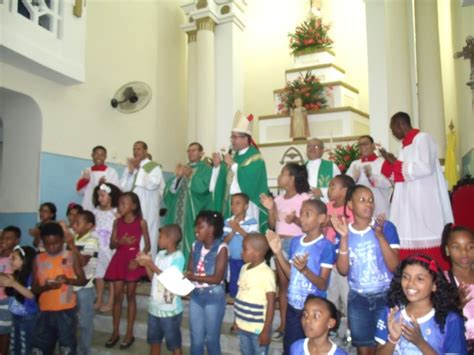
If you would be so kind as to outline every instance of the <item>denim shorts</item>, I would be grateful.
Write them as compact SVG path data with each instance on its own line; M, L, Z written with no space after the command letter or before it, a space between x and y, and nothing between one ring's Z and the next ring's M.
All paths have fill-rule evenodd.
M371 294L360 294L350 289L348 297L348 319L351 332L352 344L356 347L376 347L375 336L376 328L378 320L383 318L386 314L386 307L387 291Z
M168 317L157 317L149 313L148 315L148 319L147 342L150 344L161 344L164 338L166 342L166 346L169 351L173 351L179 348L181 348L182 344L181 330L180 329L183 313L174 316Z

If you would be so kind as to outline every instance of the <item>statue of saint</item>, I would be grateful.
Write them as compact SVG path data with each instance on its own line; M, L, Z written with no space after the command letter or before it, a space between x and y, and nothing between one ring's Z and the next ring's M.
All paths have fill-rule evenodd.
M295 99L294 104L295 107L290 110L291 121L290 122L290 136L293 140L304 139L310 136L307 112L303 105L303 100L299 97Z

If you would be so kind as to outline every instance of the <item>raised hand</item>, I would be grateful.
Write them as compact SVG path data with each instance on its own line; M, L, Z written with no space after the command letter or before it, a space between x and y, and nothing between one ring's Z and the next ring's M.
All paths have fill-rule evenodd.
M386 218L385 214L381 213L383 214L378 215L375 220L375 224L373 228L377 238L382 239L384 238L383 232L383 228Z
M474 299L473 295L471 295L470 288L469 284L467 284L463 282L461 282L458 288L459 296L461 304L461 308L462 308L473 299Z
M366 176L368 177L366 178L370 178L372 174L372 169L371 165L365 165L363 168L364 171Z
M90 170L88 169L84 169L82 172L82 178L88 180L90 180Z
M360 175L361 172L359 167L354 167L352 171L352 176L355 182L359 181Z
M390 163L393 164L397 159L392 153L388 152L383 148L381 148L380 147L379 152L385 160L386 160Z
M285 222L289 224L295 223L296 219L297 221L296 211L292 211L290 214L285 217Z
M187 166L183 166L183 175L189 178L192 174L193 173L193 169L191 167Z
M226 155L225 153L224 160L225 164L229 167L231 167L233 165L234 161L231 155L232 154L227 153Z
M0 287L12 287L15 281L12 275L9 275L3 274L1 275L0 276Z
M312 195L316 198L320 198L322 197L322 193L321 189L317 188L311 188L311 191Z
M419 348L425 341L421 332L420 326L419 325L416 319L413 315L410 315L411 322L413 326L407 325L409 324L404 323L401 325L402 331L402 335L409 341L414 344Z
M296 255L292 260L292 262L295 267L298 271L302 272L305 267L306 267L309 255L308 254L308 253L303 254L305 255Z
M345 218L346 217L339 217L335 215L334 214L331 218L331 222L333 227L336 231L338 233L343 237L348 235L349 231L347 222Z
M151 256L141 251L137 254L136 259L135 259L140 266L147 266L145 265L152 261Z
M220 166L220 165L222 161L221 154L218 152L214 152L212 155L213 166L216 167Z
M281 252L282 248L281 244L281 240L278 234L277 234L273 231L269 229L268 229L265 236L273 253L277 254L277 253Z
M183 174L183 165L179 163L179 165L178 163L175 169L175 174L177 178L180 178Z
M136 237L134 236L130 236L127 234L125 234L118 242L119 244L124 245L130 245L134 243L136 239Z
M237 232L240 226L239 222L234 219L231 219L229 222L229 226L231 227L232 231Z
M272 197L262 193L261 195L260 193L260 201L263 206L268 210L272 210L274 207L274 201Z
M402 332L403 317L400 313L398 321L395 317L396 313L399 311L399 307L395 306L395 307L391 308L389 313L388 316L388 329L390 337L392 341L397 342L401 336Z

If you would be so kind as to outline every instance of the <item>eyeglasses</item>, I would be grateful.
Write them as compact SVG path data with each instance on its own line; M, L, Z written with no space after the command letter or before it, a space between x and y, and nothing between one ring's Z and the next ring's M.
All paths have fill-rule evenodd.
M231 135L230 138L231 139L243 138L246 136L244 135Z
M321 145L307 145L307 148L312 149L310 148L319 149L323 149L323 146Z

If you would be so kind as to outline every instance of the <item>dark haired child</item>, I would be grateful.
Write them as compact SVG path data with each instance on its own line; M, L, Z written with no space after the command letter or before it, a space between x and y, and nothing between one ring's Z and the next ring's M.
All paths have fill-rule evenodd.
M52 221L56 221L56 217L57 209L54 203L50 202L45 202L40 205L39 212L39 218L40 220L34 228L29 229L29 233L33 238L33 244L37 249L42 249L40 237L40 227L47 223Z
M281 238L274 232L269 230L266 235L270 246L285 276L289 279L288 296L288 307L286 317L284 340L284 353L289 354L291 345L296 341L304 338L304 332L301 323L301 317L306 297L310 294L320 295L325 298L330 275L335 259L334 245L324 237L322 230L327 217L327 210L325 204L319 200L308 200L303 203L300 214L301 226L304 235L292 239L288 259L283 256Z
M377 354L468 354L464 332L464 322L459 313L460 302L455 287L447 281L441 269L435 260L425 255L413 255L402 261L394 275L388 295L388 307L377 322L377 331L374 337L380 345L377 350Z
M268 222L271 229L275 230L282 240L282 246L284 255L287 259L292 238L303 235L299 218L301 209L303 202L310 198L309 192L310 190L306 166L295 163L287 163L283 168L278 178L278 186L285 191L284 194L278 195L274 200L269 196L262 194L260 198L262 204L268 211ZM279 327L273 334L273 340L281 340L284 334L287 306L288 302L287 298L288 280L277 262L276 266L278 278L279 294L279 305L281 322Z
M70 233L74 233L73 228L78 213L83 211L83 209L81 205L71 202L68 206L67 208L66 215L68 222L68 229L72 232Z
M119 188L112 184L108 183L102 183L94 188L93 199L95 208L93 212L96 218L95 235L97 235L99 242L99 252L97 261L96 276L96 287L97 297L94 309L106 312L112 310L114 294L113 287L113 283L109 282L108 302L104 305L104 292L105 284L104 279L105 273L115 251L110 248L110 240L112 233L114 221L118 216L117 210L119 197L121 193Z
M147 223L142 217L140 202L138 196L133 192L126 192L121 195L119 199L119 213L121 217L114 221L112 235L110 241L110 249L117 249L113 256L105 274L104 279L114 283L113 326L113 331L111 336L105 345L108 348L112 348L119 340L120 336L119 329L124 293L127 295L127 303L128 311L126 335L120 345L120 349L127 349L132 345L135 339L133 333L136 311L136 289L138 281L147 274L145 268L139 266L135 259L140 251L140 242L143 237L144 247L143 251L146 255L150 250L150 242Z
M15 354L25 355L31 354L32 348L32 340L31 335L33 334L39 309L34 295L31 290L33 279L33 265L36 254L36 250L30 246L20 247L18 244L14 249L11 255L11 265L12 275L0 275L0 286L6 287L6 293L9 297L9 309L12 315L12 323L10 353Z
M441 251L450 261L451 268L445 274L449 282L458 289L459 294L464 316L466 320L466 337L468 344L468 350L469 354L474 354L474 269L472 268L474 263L474 232L469 228L462 226L449 223L444 228L442 236Z
M333 216L339 218L345 217L348 223L352 223L354 219L352 211L349 207L346 206L346 199L347 193L355 187L355 183L351 176L340 174L342 175L337 175L330 181L328 189L328 197L329 201L326 204L328 212L328 223L324 230L326 238L335 244L336 236L336 232L331 223L330 220ZM347 277L341 275L336 267L332 269L330 281L327 294L328 299L335 304L341 311L344 316L347 316L347 307L349 287L348 284ZM349 333L345 335L349 337Z
M340 236L340 241L336 242L337 262L337 268L341 275L348 275L349 290L348 301L348 320L353 344L357 349L358 354L375 354L376 343L374 339L378 319L384 314L387 294L393 274L398 264L399 256L399 239L395 226L381 216L373 219L374 207L374 201L372 192L368 187L357 185L349 191L346 199L348 207L352 209L354 217L354 222L348 224L345 218L332 217L331 221L333 226Z
M8 275L12 273L11 266L11 255L15 247L19 244L21 236L21 232L19 228L15 226L9 226L4 228L0 236L0 274ZM0 354L7 354L9 348L12 319L10 311L8 309L8 297L5 292L5 288L0 285Z
M211 211L202 211L197 215L195 231L196 240L193 244L191 253L189 257L188 266L186 277L193 282L196 288L191 293L189 309L189 318L191 341L191 354L204 354L205 346L209 355L216 355L221 354L220 335L222 322L224 317L226 300L225 299L224 279L228 258L228 246L222 239L224 223L222 216L219 212Z
M76 295L73 291L73 286L82 286L88 283L79 260L79 254L77 250L71 251L64 248L65 237L63 227L57 223L51 221L40 228L40 235L45 251L37 255L33 270L34 274L32 291L38 298L40 312L34 329L32 343L32 354L52 354L58 342L62 353L77 354L76 329L77 316L76 311Z
M229 286L229 293L232 298L235 298L238 290L237 282L239 277L240 271L244 263L242 259L242 243L249 233L258 232L259 228L258 221L254 218L246 215L249 205L249 200L248 196L242 193L238 193L231 196L231 208L232 216L224 221L224 242L228 245L229 251L229 269L230 273Z
M267 241L263 235L255 233L251 233L244 239L242 256L245 263L241 271L239 279L239 289L235 301L234 308L239 334L241 354L256 355L268 354L269 345L271 341L271 330L275 307L276 286L274 273L271 269L265 262L265 257L269 249Z
M337 347L329 338L329 332L336 332L339 326L341 316L335 305L330 301L320 296L308 295L305 302L301 320L302 325L306 338L298 340L291 346L290 355L313 354L322 354L345 355L347 352Z
M107 158L107 151L105 147L101 146L97 146L92 149L91 157L93 162L93 166L82 171L80 178L77 182L76 187L77 194L83 195L82 206L85 210L93 211L94 207L93 202L93 192L96 186L105 182L120 186L120 181L117 172L112 168L106 165L105 162Z
M73 225L75 235L71 234L68 229L64 229L66 242L69 249L77 253L78 258L87 280L87 284L83 286L73 287L77 297L78 330L80 334L78 340L78 353L85 355L89 354L92 341L93 332L94 304L95 296L94 283L97 261L97 257L99 250L99 245L97 237L93 232L95 224L95 218L92 212L86 210L79 213Z
M182 340L180 327L183 314L183 304L181 298L167 290L156 276L171 267L176 267L181 273L184 269L185 261L182 251L178 250L178 246L182 238L182 231L178 224L172 224L161 227L158 242L158 246L160 250L155 258L154 263L150 255L141 252L137 257L137 261L140 265L145 267L149 278L152 282L150 300L148 307L148 328L147 341L151 347L150 355L157 355L161 353L161 344L165 339L167 349L175 355L182 355Z

